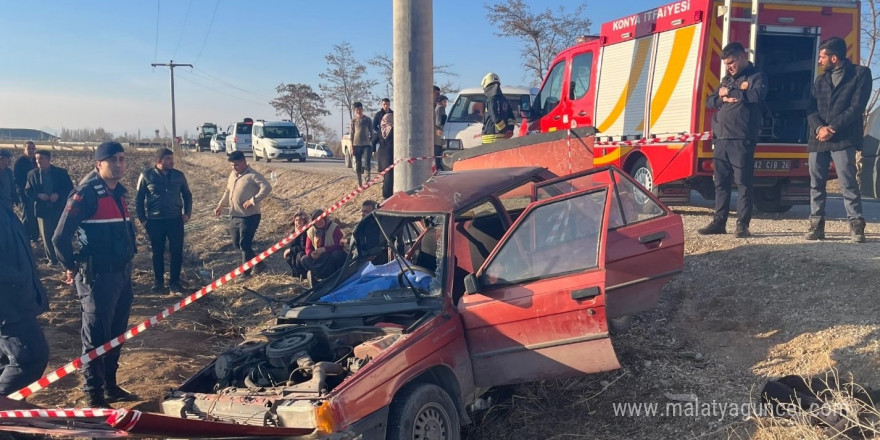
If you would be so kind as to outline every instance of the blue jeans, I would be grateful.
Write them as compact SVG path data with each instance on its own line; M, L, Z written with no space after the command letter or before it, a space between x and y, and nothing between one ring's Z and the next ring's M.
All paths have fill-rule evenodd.
M810 218L812 222L824 219L827 193L826 186L831 161L833 160L844 201L844 205L847 215L850 220L862 217L862 208L860 192L856 178L856 150L854 146L840 151L809 152L809 170L811 181L811 204Z

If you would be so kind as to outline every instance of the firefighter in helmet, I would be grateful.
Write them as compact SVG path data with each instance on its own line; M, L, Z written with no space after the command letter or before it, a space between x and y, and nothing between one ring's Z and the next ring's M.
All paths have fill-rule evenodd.
M494 142L498 140L512 137L516 120L513 110L510 104L503 94L498 75L490 72L485 75L481 81L481 85L487 98L486 112L485 113L482 134L482 143L485 144Z

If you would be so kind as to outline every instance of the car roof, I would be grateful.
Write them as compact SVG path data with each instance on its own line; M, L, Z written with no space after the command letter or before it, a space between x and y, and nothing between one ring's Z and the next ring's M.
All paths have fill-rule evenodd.
M420 187L407 192L398 192L381 204L380 211L402 213L454 213L460 209L467 208L494 193L531 180L546 180L557 177L545 168L537 167L514 167L504 168L441 172L431 177Z
M516 94L530 95L531 93L529 88L517 87L509 87L502 84L501 89L505 95ZM464 95L483 94L484 90L479 87L474 87L470 88L465 88L459 91L459 95Z
M254 123L257 124L261 124L265 126L295 126L294 122L288 121L258 121Z

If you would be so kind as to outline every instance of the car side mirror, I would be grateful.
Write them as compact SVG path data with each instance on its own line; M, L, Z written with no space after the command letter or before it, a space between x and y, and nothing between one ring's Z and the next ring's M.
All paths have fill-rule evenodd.
M472 273L465 276L464 280L465 292L467 294L473 294L479 292L479 288L478 280L475 274Z

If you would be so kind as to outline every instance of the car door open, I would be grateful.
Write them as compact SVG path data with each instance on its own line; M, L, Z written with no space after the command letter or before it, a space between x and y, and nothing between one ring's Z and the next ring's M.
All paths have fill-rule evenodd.
M608 185L599 185L586 190L568 193L530 205L503 237L476 274L468 275L465 281L467 293L458 304L464 325L476 386L492 386L548 379L618 369L619 365L609 338L605 309L605 247L610 199Z

